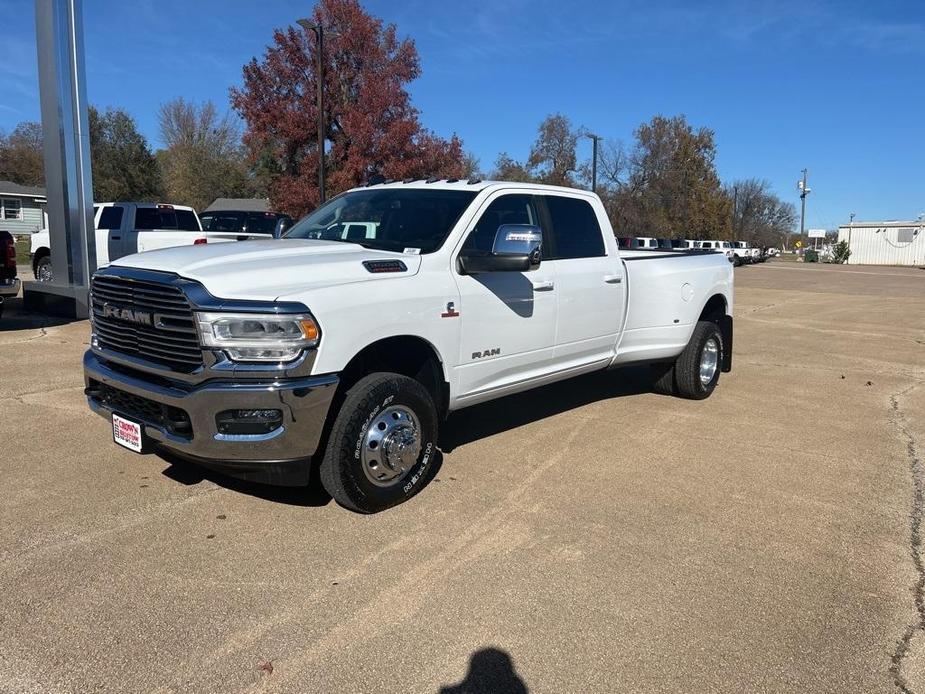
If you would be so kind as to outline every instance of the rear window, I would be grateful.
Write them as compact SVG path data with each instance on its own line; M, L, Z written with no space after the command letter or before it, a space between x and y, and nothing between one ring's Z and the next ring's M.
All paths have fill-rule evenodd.
M555 259L567 259L587 257L605 256L602 233L593 209L587 201L575 198L555 196L544 196L552 223Z
M245 217L244 213L236 212L214 212L212 213L206 213L200 216L203 230L208 231L233 232L243 233L245 225Z
M261 233L272 234L275 228L278 217L275 213L249 213L247 221L247 233Z
M136 208L134 228L138 230L150 230L155 229L189 231L201 231L196 216L191 210L186 210L167 208L145 207Z

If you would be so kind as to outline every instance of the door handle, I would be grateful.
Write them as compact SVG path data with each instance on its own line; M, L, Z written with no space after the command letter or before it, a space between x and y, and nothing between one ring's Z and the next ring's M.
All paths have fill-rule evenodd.
M622 275L605 275L604 278L604 282L610 284L620 284L622 281Z
M121 236L118 236L114 235L110 238L113 240L121 240Z
M535 281L531 282L534 292L548 291L552 291L554 288L554 281Z

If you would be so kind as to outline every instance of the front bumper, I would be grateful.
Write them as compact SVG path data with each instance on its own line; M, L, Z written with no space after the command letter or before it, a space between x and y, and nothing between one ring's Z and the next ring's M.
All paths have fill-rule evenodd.
M192 384L151 375L105 360L88 349L83 361L88 406L102 416L110 418L113 412L143 424L145 439L178 455L213 469L247 479L278 484L299 484L308 482L308 461L318 447L339 379L336 375L314 376L259 381L218 379ZM282 413L282 426L267 434L229 435L219 433L215 414L228 409L279 409ZM170 423L179 417L178 413L186 413L180 431ZM157 414L162 409L169 422Z
M0 297L7 297L9 298L16 297L19 293L21 285L21 280L18 278L14 278L10 280L0 280Z

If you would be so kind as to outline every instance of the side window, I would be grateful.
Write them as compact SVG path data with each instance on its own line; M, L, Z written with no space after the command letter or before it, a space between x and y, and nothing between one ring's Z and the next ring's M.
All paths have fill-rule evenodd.
M492 250L495 236L498 229L502 224L522 224L539 225L538 217L532 199L531 195L503 195L492 202L482 214L472 231L467 238L463 248L468 251L474 250L488 252Z
M151 207L136 207L135 214L134 228L137 230L147 230L164 228L162 217L157 208ZM173 222L173 229L177 225Z
M204 231L211 231L214 219L213 215L210 213L205 213L200 215L200 220L202 227Z
M555 249L555 259L566 259L604 256L605 252L601 229L593 209L587 201L575 198L555 196L546 196L545 199L552 223L552 232Z
M100 216L99 223L97 228L104 230L117 230L121 228L124 208L120 206L104 207Z

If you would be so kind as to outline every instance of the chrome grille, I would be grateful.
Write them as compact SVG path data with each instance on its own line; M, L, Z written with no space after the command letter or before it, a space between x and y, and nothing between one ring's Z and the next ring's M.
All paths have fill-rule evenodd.
M194 370L202 364L202 355L192 308L182 291L175 286L108 275L98 275L92 278L90 295L93 313L93 327L101 348L137 357L168 366L173 369L186 372ZM107 305L121 312L127 309L131 312L141 312L152 317L152 325L146 325L113 315L105 315L104 309Z

